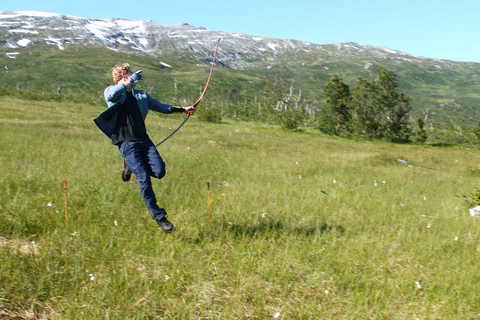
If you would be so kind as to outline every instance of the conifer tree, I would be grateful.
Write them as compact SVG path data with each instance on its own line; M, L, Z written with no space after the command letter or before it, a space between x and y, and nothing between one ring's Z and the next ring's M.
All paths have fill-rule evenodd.
M381 138L379 130L381 127L381 116L383 112L381 103L379 103L378 98L379 91L378 87L374 81L370 81L362 77L358 77L357 82L352 89L352 125L355 135L363 137L369 140Z
M379 69L380 73L377 77L376 83L379 89L378 99L382 106L384 122L383 127L383 136L387 141L396 142L405 142L409 141L411 130L408 125L408 115L411 109L409 102L409 98L400 92L396 77L393 72L392 72L380 67Z
M341 80L338 75L334 75L326 85L323 92L324 96L323 101L324 102L319 121L319 128L322 132L333 135L339 135L343 133L347 133L350 131L349 124L351 118L349 106L351 99L350 87Z

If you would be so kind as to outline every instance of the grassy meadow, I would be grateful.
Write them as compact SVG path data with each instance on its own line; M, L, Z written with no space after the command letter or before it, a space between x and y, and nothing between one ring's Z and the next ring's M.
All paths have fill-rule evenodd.
M78 104L37 102L0 98L0 319L480 319L480 218L471 216L463 196L480 186L480 151L475 149L360 142L325 137L313 130L297 133L286 132L271 126L229 121L219 124L199 122L194 115L179 132L158 148L167 165L167 176L153 182L159 204L165 208L177 229L172 235L161 232L147 211L134 177L128 184L121 180L122 159L116 147L91 122L102 108ZM183 115L158 116L152 113L146 120L153 142L159 142L183 121ZM406 165L397 159L424 166Z

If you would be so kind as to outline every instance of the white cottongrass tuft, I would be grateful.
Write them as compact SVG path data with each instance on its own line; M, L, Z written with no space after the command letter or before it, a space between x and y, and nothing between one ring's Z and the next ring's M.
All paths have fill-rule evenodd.
M469 209L470 214L473 218L473 216L480 215L480 206L477 206L471 209Z

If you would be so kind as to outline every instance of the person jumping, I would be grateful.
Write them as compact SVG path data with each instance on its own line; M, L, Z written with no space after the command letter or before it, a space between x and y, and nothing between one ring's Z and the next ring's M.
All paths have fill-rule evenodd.
M152 186L151 177L159 179L164 178L166 171L164 162L158 151L148 135L146 130L145 119L149 110L155 111L166 114L182 112L192 115L195 111L194 106L177 107L162 103L150 96L147 92L135 89L135 83L143 79L142 71L132 72L128 63L117 65L113 68L112 74L115 85L110 86L105 89L104 94L108 107L93 120L97 126L111 139L111 143L117 146L124 160L124 167L122 173L122 181L129 181L133 171L136 176L140 186L140 192L152 217L164 232L170 233L175 230L175 226L166 219L167 213L165 209L158 206L155 194Z

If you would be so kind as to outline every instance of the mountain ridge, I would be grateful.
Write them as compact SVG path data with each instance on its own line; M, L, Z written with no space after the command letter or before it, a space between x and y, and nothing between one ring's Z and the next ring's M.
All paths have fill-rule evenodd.
M316 44L311 42L289 39L271 38L241 33L231 33L219 31L212 31L200 26L195 26L185 23L174 25L166 25L148 20L133 20L120 18L100 19L93 19L55 13L31 11L0 11L0 28L7 28L11 36L1 42L12 49L29 45L28 37L33 38L37 41L43 39L46 44L55 44L61 49L61 43L97 42L101 41L107 48L116 49L118 45L129 46L134 49L151 54L156 54L164 52L158 45L158 41L162 39L180 39L176 46L176 50L194 50L193 46L198 45L202 47L222 37L222 45L220 52L230 53L235 52L231 48L236 48L237 53L252 54L256 51L273 54L282 53L287 50L302 50L307 53L315 50L324 51L326 47L335 47L339 54L343 53L356 54L368 53L377 57L402 59L406 61L435 61L439 63L457 63L457 61L428 58L381 46L363 45L353 42L346 42L331 44ZM229 55L225 53L225 58L232 67L239 67ZM77 32L77 37L58 37L63 33L72 33ZM241 43L247 43L252 49L248 50L246 44L238 45ZM18 34L26 36L19 40ZM45 37L46 33L51 37Z

